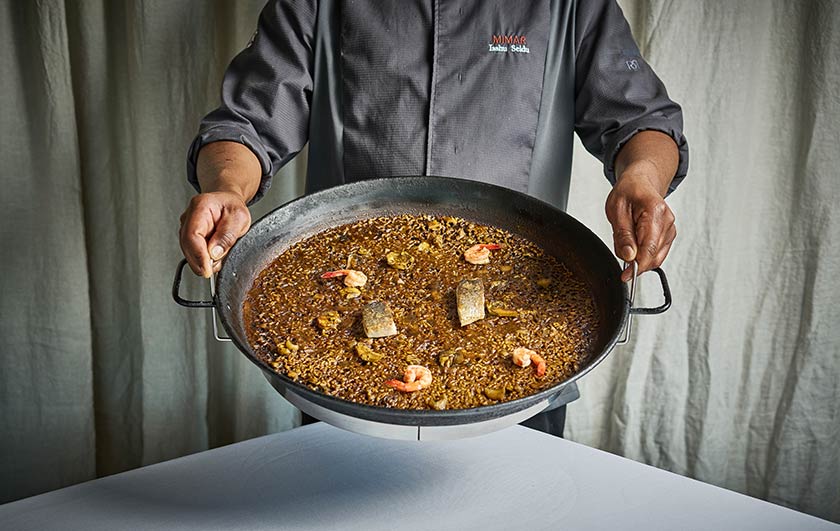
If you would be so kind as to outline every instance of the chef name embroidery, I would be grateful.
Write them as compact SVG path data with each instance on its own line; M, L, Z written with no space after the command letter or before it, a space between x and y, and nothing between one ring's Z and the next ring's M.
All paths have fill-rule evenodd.
M491 53L530 53L530 50L527 44L525 35L492 35L488 51Z

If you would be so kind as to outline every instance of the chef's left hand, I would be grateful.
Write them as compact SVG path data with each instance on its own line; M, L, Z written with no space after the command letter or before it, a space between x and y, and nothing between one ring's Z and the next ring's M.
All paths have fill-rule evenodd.
M617 256L627 262L637 261L639 274L660 266L666 257L676 236L675 216L665 201L656 178L648 175L643 170L623 173L614 186L606 201L606 215L613 228L614 248ZM628 267L622 274L622 280L626 282L632 278L632 268Z

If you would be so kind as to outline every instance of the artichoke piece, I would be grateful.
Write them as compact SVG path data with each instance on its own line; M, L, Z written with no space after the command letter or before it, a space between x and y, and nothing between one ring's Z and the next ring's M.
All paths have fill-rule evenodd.
M384 358L384 354L376 352L367 345L363 343L357 343L355 346L356 353L361 359L367 362L376 363Z
M326 331L334 329L338 326L341 320L340 314L334 310L330 310L319 315L316 320L317 325L322 331Z
M341 289L339 293L346 299L352 299L361 296L361 292L358 288L354 287L346 287Z
M488 313L495 316L504 317L518 317L519 312L515 310L506 309L495 305L489 302L486 305Z
M450 349L445 351L439 355L438 360L439 365L445 368L448 368L454 365L463 364L466 358L462 352L462 349L458 348L459 349Z
M448 403L447 397L442 398L438 400L429 399L428 404L432 409L439 410L446 410Z
M486 387L484 390L484 394L489 398L493 400L503 400L505 395L505 387L499 388Z
M410 254L404 251L391 251L386 256L387 263L392 267L399 270L406 270L411 268L414 263L414 257Z
M278 354L285 356L291 354L292 351L288 348L287 347L285 342L279 340L275 342L275 349L277 350Z

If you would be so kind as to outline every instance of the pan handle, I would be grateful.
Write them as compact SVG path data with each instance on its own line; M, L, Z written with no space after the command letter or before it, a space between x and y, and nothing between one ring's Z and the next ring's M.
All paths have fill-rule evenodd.
M182 279L183 270L187 263L187 259L182 259L177 267L172 289L172 296L176 303L183 306L193 308L214 308L215 306L213 301L194 301L185 299L180 296L179 290Z
M622 345L629 342L632 318L632 314L649 315L660 314L668 310L672 303L672 296L667 278L663 270L657 267L650 271L656 272L659 277L662 286L664 301L662 305L653 308L633 307L636 288L636 282L638 274L638 264L634 261L632 265L633 269L633 274L630 287L630 308L625 328L624 337L618 340L617 345Z
M182 259L177 267L175 277L173 284L172 293L173 299L180 305L191 308L212 308L212 321L214 337L217 341L224 342L230 342L231 338L224 336L220 336L217 323L216 308L214 301L215 297L215 276L210 277L211 300L207 301L194 301L182 298L179 292L184 268L187 263L187 259Z
M659 306L651 308L632 307L632 302L631 304L630 313L634 314L649 315L661 314L668 310L672 303L672 296L667 278L663 270L657 267L650 271L657 273L661 283L663 294L664 302Z

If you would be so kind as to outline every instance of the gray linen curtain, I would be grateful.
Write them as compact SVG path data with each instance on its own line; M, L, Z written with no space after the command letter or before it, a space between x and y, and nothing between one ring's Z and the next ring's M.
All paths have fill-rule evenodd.
M213 341L206 312L176 307L168 293L179 254L176 233L179 216L193 192L185 181L185 152L201 116L217 101L221 72L234 54L250 40L262 2L130 1L7 1L0 2L0 72L2 171L2 226L3 266L0 322L2 357L0 432L0 499L7 500L295 426L297 412L268 387L261 375L232 347ZM264 211L302 193L302 164L292 163L278 177L269 197L256 210ZM189 278L186 293L195 299L207 298L207 282Z
M215 105L222 68L251 37L262 1L32 1L0 0L0 217L0 289L0 502L294 426L299 416L231 346L213 342L207 314L174 306L168 292L178 255L177 219L192 192L184 181L184 153L202 114ZM643 0L622 2L641 48L685 110L693 163L688 179L670 201L681 233L666 265L676 298L672 310L661 316L636 318L631 345L619 348L582 382L582 399L569 409L568 435L572 440L840 522L840 242L838 125L840 118L840 6L830 1L681 2ZM578 148L569 211L610 242L602 205L608 190L597 161ZM283 169L255 216L301 193L304 163L301 158ZM654 277L643 276L640 303L655 304L659 295ZM197 299L207 294L206 283L189 278L186 293Z

